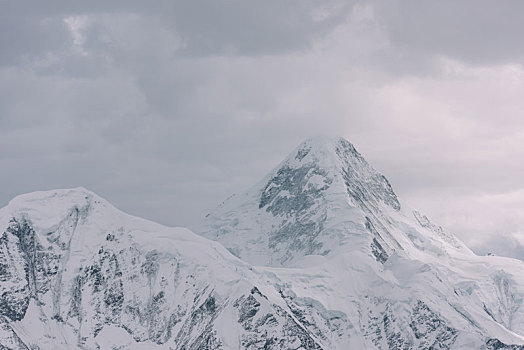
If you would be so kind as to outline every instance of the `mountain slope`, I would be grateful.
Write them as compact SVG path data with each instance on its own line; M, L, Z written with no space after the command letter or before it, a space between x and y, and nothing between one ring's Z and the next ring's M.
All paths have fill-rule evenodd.
M0 349L101 349L119 348L226 349L237 348L256 349L264 347L279 349L302 347L312 349L320 348L318 341L294 316L271 282L267 287L268 277L232 256L221 246L181 228L169 228L124 214L99 197L84 189L75 189L33 193L15 198L8 206L0 210L0 285Z
M433 223L425 216L400 202L386 178L371 167L349 142L343 139L318 138L305 141L262 181L245 193L231 197L206 217L198 232L221 243L238 257L255 265L280 267L272 270L288 283L290 294L297 294L303 299L320 299L326 307L340 310L358 325L363 336L379 348L477 348L488 345L481 339L498 338L505 342L522 344L524 339L524 311L522 301L524 296L523 263L512 259L476 256L460 240ZM423 320L430 321L421 330L418 326Z
M226 247L181 228L170 228L120 212L100 197L82 188L31 193L17 197L0 210L0 349L383 349L524 349L524 263L513 259L476 256L457 239L399 201L386 179L371 167L346 140L315 139L307 141L253 189L226 202L205 220L203 234L220 240Z
M304 142L260 183L245 193L232 197L207 216L198 232L209 238L219 241L234 254L253 264L268 266L293 266L296 260L309 255L332 255L338 251L365 251L383 263L392 252L405 255L416 254L421 250L438 255L450 250L473 254L460 241L429 221L429 219L418 212L402 206L387 179L371 167L349 142L343 139L315 138Z

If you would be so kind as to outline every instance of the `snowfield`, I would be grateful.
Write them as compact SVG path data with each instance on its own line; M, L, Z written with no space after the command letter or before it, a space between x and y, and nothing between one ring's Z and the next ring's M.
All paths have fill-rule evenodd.
M259 183L246 192L231 197L203 220L196 234L184 228L170 228L123 213L95 194L82 188L31 193L17 197L0 211L0 349L524 349L524 262L508 258L475 255L457 238L399 200L386 178L371 167L349 142L343 139L316 138L305 141Z

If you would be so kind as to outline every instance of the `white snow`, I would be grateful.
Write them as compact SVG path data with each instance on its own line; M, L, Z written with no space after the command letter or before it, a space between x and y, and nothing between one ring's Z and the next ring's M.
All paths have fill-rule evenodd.
M453 328L458 332L453 349L481 348L487 338L495 338L509 344L524 344L524 262L503 257L477 256L454 237L402 202L399 209L379 174L351 151L346 159L336 153L341 141L323 138L306 141L262 181L244 194L231 197L209 216L202 229L205 236L218 242L197 235L185 228L170 228L123 213L95 194L82 188L31 193L17 197L0 210L0 230L4 233L12 217L30 222L43 248L60 254L60 268L49 291L30 301L24 320L8 323L24 343L46 349L96 348L163 349L175 348L175 336L196 342L209 321L225 349L239 349L246 330L240 323L239 308L233 305L251 295L260 305L255 317L276 312L277 307L326 349L372 349L378 346L387 347L387 332L397 330L410 340L414 348L423 347L423 341L435 340L438 334L430 327ZM318 238L319 248L314 244L276 240L273 235L285 224L295 223L295 216L322 223ZM167 300L151 315L141 315L149 324L130 313L111 313L112 304L101 304L112 285L122 280L124 306L148 309L156 298ZM301 197L289 186L275 180L281 169L297 170L295 182L304 169L304 188L312 193L313 204L283 207L283 211L272 211L267 208ZM90 276L85 270L96 265L104 275L105 290L97 291L92 278L81 285L80 315L72 315L77 276ZM426 340L415 337L410 325L417 302L422 302L440 320L419 325L427 333ZM212 298L222 309L190 327L191 315ZM180 318L169 329L173 336L160 346L147 337L166 329L171 314ZM378 240L388 258L380 262L371 247ZM13 279L1 284L0 291L10 291L24 281ZM15 248L15 242L8 241L0 253L7 257ZM263 324L260 331L285 333L281 322L276 329ZM25 267L14 260L10 264L21 277ZM300 341L289 334L288 347L300 348ZM361 193L349 195L346 187L355 185ZM388 315L394 319L389 330L382 320ZM0 327L0 337L11 337L9 329ZM283 262L279 260L292 247L292 258ZM268 194L269 203L260 207L262 193ZM292 308L301 308L303 314L291 312ZM301 232L289 231L302 240ZM347 178L341 170L354 172ZM154 269L154 273L145 274L147 268Z

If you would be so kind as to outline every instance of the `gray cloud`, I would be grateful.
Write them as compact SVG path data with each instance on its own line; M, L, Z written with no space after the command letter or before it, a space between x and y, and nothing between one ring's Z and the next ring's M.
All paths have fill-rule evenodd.
M26 191L85 185L126 211L171 225L189 226L233 192L242 191L260 179L303 139L314 134L340 134L349 138L372 163L389 177L400 196L449 228L481 253L496 240L514 256L522 257L519 242L524 221L518 213L524 206L519 199L508 205L500 198L520 198L524 166L518 160L524 157L524 125L521 117L524 110L524 69L521 63L519 3L427 2L341 2L159 1L153 5L139 1L94 2L3 2L0 11L0 164L0 203ZM493 213L489 225L485 222L488 213ZM494 202L487 207L485 197Z
M352 2L330 1L320 4L315 1L267 1L263 2L253 1L221 1L205 0L203 1L180 1L174 6L170 20L176 30L180 33L186 44L182 51L183 54L196 55L238 54L257 55L265 55L307 49L313 40L324 35L343 20Z
M419 1L393 0L395 1L379 2L378 11L393 45L411 54L434 55L442 55L477 64L486 64L514 62L521 62L524 55L524 49L518 34L524 30L524 23L522 15L524 8L524 4L517 0L506 0L494 2L488 0L476 1L472 0L462 1L437 1L425 0Z

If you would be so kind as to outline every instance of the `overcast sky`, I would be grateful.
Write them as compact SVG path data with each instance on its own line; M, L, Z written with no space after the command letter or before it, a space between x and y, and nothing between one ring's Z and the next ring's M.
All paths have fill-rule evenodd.
M451 0L373 1L304 0L78 1L0 1L0 205L5 205L15 195L36 190L85 186L127 212L167 224L191 227L198 219L231 194L251 187L304 139L315 134L340 135L351 141L370 163L386 175L401 198L459 236L474 250L524 258L524 1Z

